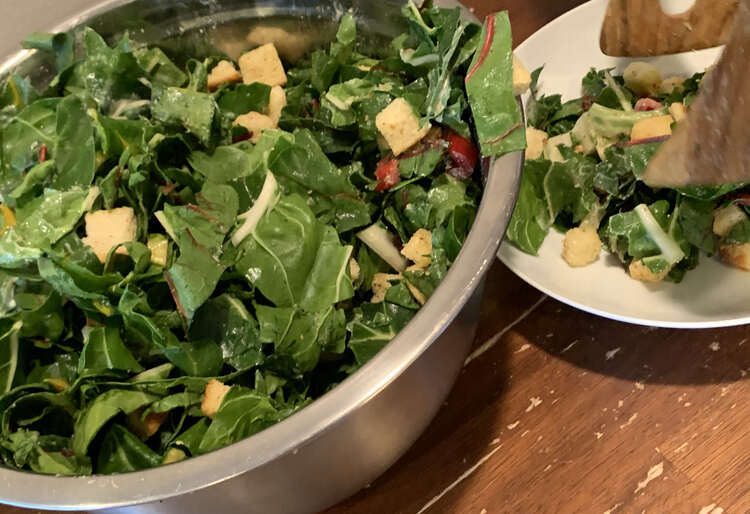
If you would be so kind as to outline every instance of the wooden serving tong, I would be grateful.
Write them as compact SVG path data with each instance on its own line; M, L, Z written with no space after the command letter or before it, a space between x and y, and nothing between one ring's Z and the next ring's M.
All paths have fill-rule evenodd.
M610 0L603 25L600 40L601 49L605 55L624 57L642 57L666 55L714 47L727 43L734 24L734 18L738 5L738 0L696 0L695 4L686 12L676 15L669 15L663 12L658 0Z
M691 10L678 16L670 16L663 13L656 0L611 0L601 37L602 50L613 55L644 56L685 51L713 46L726 40L726 35L730 34L724 53L715 67L704 78L699 95L691 107L687 118L678 125L673 135L650 162L643 179L649 186L674 187L750 182L750 0L698 0ZM644 18L646 10L651 13Z

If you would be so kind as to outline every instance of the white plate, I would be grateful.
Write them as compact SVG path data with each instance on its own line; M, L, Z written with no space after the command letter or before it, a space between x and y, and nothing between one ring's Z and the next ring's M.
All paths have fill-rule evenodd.
M663 327L702 328L737 325L750 322L750 274L724 265L716 259L703 256L698 268L689 272L682 283L645 284L631 279L617 259L604 251L597 262L583 268L570 268L561 257L563 236L552 229L536 257L527 255L506 242L501 246L498 256L509 268L534 287L563 302L591 313L626 322ZM616 67L620 73L632 59L613 58L602 54L599 48L599 34L608 0L592 0L562 16L544 27L519 46L516 53L529 70L545 65L540 82L540 90L547 94L561 93L564 101L581 95L581 79L592 66L598 69ZM714 63L720 54L720 49L702 51L644 60L651 62L659 68L665 77L672 75L689 75Z

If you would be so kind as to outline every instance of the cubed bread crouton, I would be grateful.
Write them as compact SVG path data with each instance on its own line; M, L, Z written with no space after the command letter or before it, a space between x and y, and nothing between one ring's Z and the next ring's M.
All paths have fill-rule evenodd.
M657 274L653 273L643 262L642 260L633 260L629 266L629 274L633 279L645 282L660 282L668 275L671 270L667 269Z
M376 126L385 139L394 155L400 154L422 139L429 131L431 127L428 123L420 129L419 120L406 100L402 98L396 98L376 116Z
M203 414L212 419L218 411L224 397L229 391L232 388L215 379L211 379L207 384L201 402L201 410Z
M371 301L371 303L380 303L384 301L386 292L391 286L390 280L397 280L401 278L401 274L396 274L376 273L373 277L371 287L373 294Z
M86 237L82 238L82 242L92 248L101 262L105 262L107 254L111 248L119 244L135 240L137 232L137 222L134 210L130 207L121 207L110 210L99 210L85 215ZM120 247L115 252L119 254L127 254L126 248Z
M234 120L233 125L238 125L243 127L250 133L250 141L253 143L257 143L263 131L263 130L276 128L276 124L272 118L263 114L256 112L251 112L239 116Z
M276 49L273 43L268 43L243 54L239 59L239 65L243 82L247 84L258 82L273 86L286 84L287 78L283 66Z
M266 109L266 115L274 121L274 123L278 125L282 110L287 103L284 89L280 86L273 86L270 92L268 105Z
M750 243L746 243L744 244L726 244L720 245L719 254L722 260L732 266L745 271L750 271Z
M361 270L359 264L353 257L349 259L349 270L350 280L354 281L358 280Z
M676 102L671 104L669 108L669 112L675 121L679 123L685 119L687 115L687 110L684 104L680 102Z
M126 422L128 429L144 441L156 433L168 417L168 412L158 413L152 412L143 417L143 410L142 408L130 413L127 417Z
M674 121L671 115L664 115L637 121L633 126L631 132L631 141L636 141L665 136L668 136L672 134L671 126Z
M413 262L419 268L425 268L429 266L431 262L432 244L432 235L430 231L420 228L412 235L409 241L405 244L401 250L402 255Z
M747 216L743 210L738 206L732 203L724 207L715 210L713 214L714 218L713 227L713 232L720 237L725 237L737 223L739 223L747 219Z
M566 233L563 243L563 247L562 256L569 266L574 267L581 267L593 263L598 257L602 247L601 241L596 231L593 227L588 226L573 228Z
M626 86L639 96L648 96L653 97L658 95L662 82L662 77L658 69L649 63L641 62L631 62L624 71L623 76Z
M531 127L527 127L526 130L527 147L525 151L525 159L530 160L541 158L544 149L544 145L548 138L548 134L541 130Z
M242 80L242 76L232 63L227 60L221 60L210 72L207 77L207 86L209 90L214 90L224 83L234 83Z
M513 73L512 77L513 85L513 91L514 95L522 95L529 89L531 82L531 76L521 61L513 53Z

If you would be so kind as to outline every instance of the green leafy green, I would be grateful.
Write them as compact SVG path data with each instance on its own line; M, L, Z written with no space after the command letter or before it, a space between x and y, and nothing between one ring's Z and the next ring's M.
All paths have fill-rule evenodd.
M490 40L488 53L484 54L484 50L475 54L466 83L467 93L474 117L479 141L484 155L491 156L523 149L526 145L522 116L513 92L512 81L512 40L509 19L507 13L495 13L492 24L485 23L480 40Z
M510 29L505 15L498 16L492 50L473 77L500 81L499 96L465 86L471 62L481 57L481 26L463 20L460 10L409 4L402 10L410 31L375 49L373 38L359 36L353 12L342 15L334 41L285 68L288 80L278 126L251 134L233 122L247 112L268 113L272 87L263 83L226 83L208 89L208 74L225 57L200 44L191 56L170 45L164 48L135 44L126 33L110 43L89 27L75 34L32 34L22 45L48 53L41 62L58 73L39 94L29 79L12 73L0 82L0 326L0 464L13 469L64 475L120 473L142 470L201 454L234 443L292 415L344 380L396 336L437 288L470 232L482 193L483 176L454 178L455 164L449 148L455 132L474 143L473 133L491 134L521 120L511 89ZM374 223L392 230L394 247L409 240L420 228L431 231L433 249L428 269L411 268L394 281L381 303L371 304L373 275L393 270L356 235ZM398 97L409 103L427 136L397 157L384 148L377 116ZM400 183L383 189L378 163L394 158ZM484 148L493 155L522 148L523 138L515 134L504 143ZM569 104L558 114L554 125L562 129L576 115L577 104ZM227 393L210 413L209 385ZM569 173L574 182L587 173ZM574 202L564 208L576 213Z

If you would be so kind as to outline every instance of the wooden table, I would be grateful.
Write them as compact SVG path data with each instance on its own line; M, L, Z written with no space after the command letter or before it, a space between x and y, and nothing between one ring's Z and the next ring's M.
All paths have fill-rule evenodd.
M750 369L750 329L744 327L694 331L659 329L629 325L589 315L550 299L528 286L498 261L490 271L474 353L441 412L424 435L403 458L371 486L325 514L404 513L524 513L676 513L712 514L750 512L750 387L745 379ZM581 0L469 0L478 17L498 9L509 9L516 44Z
M539 293L497 262L490 272L474 351L445 406L425 434L404 457L378 481L325 514L468 513L678 513L710 514L750 512L750 401L750 386L745 378L750 368L750 330L744 327L697 331L666 330L626 325L577 311ZM496 9L510 9L517 44L560 14L578 4L581 0L468 0L480 18ZM29 512L0 506L0 514Z

